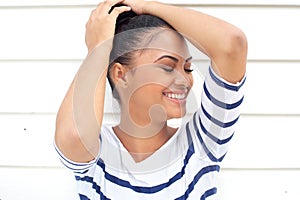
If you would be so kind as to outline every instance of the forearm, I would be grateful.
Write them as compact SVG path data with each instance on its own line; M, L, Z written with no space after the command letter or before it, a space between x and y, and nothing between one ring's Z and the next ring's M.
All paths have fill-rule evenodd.
M183 8L181 7L164 4L157 2L149 2L145 8L145 12L149 14L157 16L163 19L173 26L175 29L189 39L191 39L194 44L201 48L206 53L210 56L214 55L217 49L222 49L229 48L231 44L229 43L233 36L234 35L240 34L238 29L232 25L222 20L194 10Z
M115 9L109 14L111 6L121 1L117 1L106 1L98 5L91 13L91 15L86 25L86 31L85 40L89 53L80 68L65 97L57 115L55 139L56 145L65 156L73 161L82 162L86 162L92 160L97 156L99 149L99 135L103 117L105 93L105 86L107 73L109 62L109 56L112 48L116 19L120 13L127 11L131 8L124 6Z
M245 68L247 49L247 41L243 32L236 27L222 20L197 11L180 7L154 2L147 2L144 12L153 15L157 16L163 19L173 26L175 29L188 39L199 49L204 53L209 56L214 64L213 68L216 68L217 73L226 79L233 82L237 81L242 78L242 77L245 72Z
M108 59L110 50L102 46L99 46L91 52L83 62L64 99L57 115L56 132L55 140L58 147L67 157L75 161L87 161L93 159L97 154L99 150L99 140L100 126L102 122L104 106L105 88Z

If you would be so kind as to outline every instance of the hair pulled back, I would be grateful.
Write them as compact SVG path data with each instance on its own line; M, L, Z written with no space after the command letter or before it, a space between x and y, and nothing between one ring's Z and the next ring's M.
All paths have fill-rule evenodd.
M169 28L174 30L173 27L163 20L155 16L149 15L138 15L132 11L127 11L129 12L124 12L119 15L116 21L115 31L115 35L113 41L113 45L112 49L110 53L109 62L110 63L107 76L110 85L113 92L113 96L117 99L119 99L117 92L113 90L115 86L110 76L110 67L115 63L119 63L125 65L129 65L131 64L135 54L134 54L137 50L141 50L145 47L146 43L151 41L151 31L156 28ZM120 4L115 6L111 10L115 7L122 5Z

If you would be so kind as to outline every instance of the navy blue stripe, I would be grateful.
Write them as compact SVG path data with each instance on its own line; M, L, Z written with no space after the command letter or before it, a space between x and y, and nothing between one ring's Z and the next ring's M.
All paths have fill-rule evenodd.
M136 186L132 185L129 181L124 180L110 174L105 170L105 166L104 162L100 159L99 160L97 163L97 165L101 167L105 175L104 174L105 178L106 179L120 186L125 187L131 189L136 192L141 193L145 193L150 194L158 192L169 186L175 182L180 179L184 176L186 167L191 157L194 153L194 146L192 145L190 145L184 159L184 164L181 170L181 171L176 174L171 178L170 178L168 182L160 184L155 186L149 187Z
M213 188L212 188L208 190L201 196L200 200L204 200L208 197L213 195L217 193L217 188L215 187Z
M100 199L103 200L111 200L105 196L101 191L101 189L96 182L93 181L93 177L86 176L84 177L75 176L76 180L79 181L84 181L92 184L92 188L95 189L96 192L100 195Z
M74 173L79 174L84 174L88 172L89 170L88 168L87 170L80 172L76 171L78 172L74 171Z
M218 106L224 109L229 109L227 110L233 109L239 106L240 106L243 101L244 97L241 98L238 102L231 104L227 104L223 102L218 100L211 95L206 86L206 83L204 83L204 91L207 97L211 102L217 106Z
M76 166L85 166L90 164L91 165L90 163L75 163L68 160L67 160L57 148L54 144L54 147L56 151L59 155L61 159L62 159L68 163ZM70 169L72 169L71 167Z
M64 163L63 163L61 159L61 163L67 168L73 171L74 173L83 174L89 171L89 168L92 166L88 166L84 168L80 169L72 168L68 166ZM79 172L82 170L85 170L83 172Z
M63 156L61 152L57 149L55 145L54 144L54 148L56 152L57 152L60 157L60 159L63 165L67 168L73 171L76 171L74 172L77 173L86 173L91 166L92 165L95 163L75 163L68 160ZM72 165L74 165L80 167L85 167L83 168L78 169L67 166L62 160L63 160L68 163ZM76 172L77 171L79 170L79 171L84 170L86 171L83 172Z
M188 162L191 157L195 152L193 143L190 130L189 127L189 123L187 123L186 126L187 140L189 147L186 155L184 161L184 169L188 163Z
M194 153L194 149L191 133L189 127L189 121L186 125L186 128L187 140L189 147L192 146L193 146L192 149Z
M90 200L87 196L80 194L79 195L80 200Z
M205 134L212 140L218 144L221 145L228 143L232 138L234 134L234 133L230 136L227 138L222 140L216 137L209 132L204 126L201 120L201 117L200 116L198 117L200 126L203 133ZM195 114L194 116L194 120L196 120ZM196 124L195 121L194 124Z
M217 85L218 85L229 90L236 91L237 91L244 85L246 78L244 78L243 82L237 86L231 85L230 85L227 83L221 80L216 76L213 73L211 67L209 67L209 73L211 77Z
M203 175L207 174L211 172L216 171L218 172L220 170L220 166L218 165L210 165L212 166L207 166L201 169L195 176L193 180L189 185L184 195L180 197L176 198L176 200L184 200L188 198L189 194L193 191L194 187ZM205 195L209 195L211 193L206 191L201 197L201 200L202 200L204 196L206 199Z
M223 128L225 128L229 127L233 125L238 121L239 117L238 117L234 120L230 122L225 123L221 121L218 120L210 115L205 109L203 105L204 104L201 104L201 108L206 117L212 122L217 125Z
M196 134L200 142L201 143L204 150L207 155L211 161L216 162L221 162L224 158L226 154L226 153L221 157L220 158L216 158L210 151L207 147L203 139L202 138L198 128L197 129L196 118L196 112L194 115L193 123L195 131L196 129Z

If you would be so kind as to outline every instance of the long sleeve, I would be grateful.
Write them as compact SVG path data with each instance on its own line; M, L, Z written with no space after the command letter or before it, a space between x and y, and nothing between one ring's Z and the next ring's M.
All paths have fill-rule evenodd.
M189 124L190 130L195 134L192 134L200 156L204 156L214 162L221 162L226 154L228 149L229 143L235 132L237 122L240 116L240 108L244 98L243 88L246 78L244 77L239 83L233 84L226 81L220 77L210 68L203 85L203 88L200 107L194 115Z

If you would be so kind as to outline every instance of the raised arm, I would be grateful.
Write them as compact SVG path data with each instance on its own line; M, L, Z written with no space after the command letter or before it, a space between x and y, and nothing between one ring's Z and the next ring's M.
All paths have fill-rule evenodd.
M97 8L92 13L86 27L86 43L89 53L78 71L62 103L57 115L55 138L55 144L64 156L73 161L78 162L89 162L97 156L99 149L99 135L102 122L104 106L105 88L107 69L109 62L109 56L112 45L112 41L114 33L116 19L119 14L130 9L129 7L119 7L115 9L109 14L108 13L113 5L120 2L120 0L110 0L99 4Z
M178 7L157 2L138 0L125 0L123 4L130 5L134 12L154 15L163 19L173 26L176 30L186 37L199 49L208 56L209 56L212 62L212 66L215 72L224 79L230 82L235 83L241 80L245 73L247 50L247 42L246 37L242 31L236 27L222 20L194 10Z

